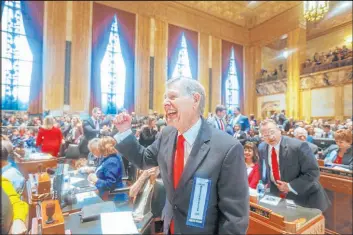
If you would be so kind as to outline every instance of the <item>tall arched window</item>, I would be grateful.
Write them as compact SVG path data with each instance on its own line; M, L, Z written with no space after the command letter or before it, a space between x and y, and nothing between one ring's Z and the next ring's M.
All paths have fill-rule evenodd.
M236 67L235 60L234 51L234 47L232 47L231 50L229 66L228 75L227 79L225 82L225 86L226 98L225 96L226 102L226 106L229 110L229 108L233 108L239 106L239 84Z
M106 51L101 64L101 90L102 112L109 114L115 114L117 111L117 109L123 108L124 104L125 87L126 73L126 68L124 60L122 53L121 48L119 37L119 31L118 22L115 14L113 21L110 32L109 41Z
M177 62L173 71L172 78L188 78L192 79L192 77L189 60L188 51L186 40L184 33L182 33L178 54L178 57Z
M20 1L5 1L3 7L4 7L1 19L2 26L1 31L2 43L1 50L2 80L1 78L2 102L1 106L3 110L27 110L29 103L31 78L33 62L33 55L29 46L26 33L24 27L23 18Z

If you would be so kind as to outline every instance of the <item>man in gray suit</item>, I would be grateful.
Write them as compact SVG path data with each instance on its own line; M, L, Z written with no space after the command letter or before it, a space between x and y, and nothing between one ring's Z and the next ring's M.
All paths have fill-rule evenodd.
M299 127L294 130L294 134L295 138L296 138L307 143L312 151L312 152L317 159L318 151L318 146L309 142L307 142L307 138L308 134L306 130L304 128L300 127Z
M266 120L262 122L260 129L264 142L260 144L259 148L260 162L260 170L263 181L270 185L270 192L272 194L294 200L296 204L306 207L319 209L324 212L330 204L329 199L319 181L320 173L317 161L314 156L308 144L291 137L281 136L281 131L273 120Z
M131 117L126 114L118 114L114 122L119 132L115 137L118 151L138 167L144 169L159 166L167 197L166 204L163 210L164 228L164 233L179 234L245 234L247 230L249 221L249 192L247 175L243 153L243 148L239 142L226 133L210 126L202 117L205 104L205 90L198 81L190 79L175 79L168 81L164 104L168 126L163 129L160 135L153 144L146 148L140 145L136 139L131 133Z
M217 105L215 111L215 116L209 120L210 123L213 127L223 131L226 131L227 123L225 119L226 113L226 108L222 105Z

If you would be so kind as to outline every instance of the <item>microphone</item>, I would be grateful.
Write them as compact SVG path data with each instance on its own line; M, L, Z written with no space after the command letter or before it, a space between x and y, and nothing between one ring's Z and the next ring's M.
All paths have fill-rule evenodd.
M56 171L50 168L47 168L46 172L51 175L54 175Z

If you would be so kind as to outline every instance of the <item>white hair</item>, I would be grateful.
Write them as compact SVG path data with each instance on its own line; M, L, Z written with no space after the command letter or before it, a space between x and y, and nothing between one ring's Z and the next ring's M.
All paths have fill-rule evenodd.
M304 128L298 127L294 130L294 136L296 136L300 133L302 133L306 136L304 137L307 137L308 133Z
M181 95L186 96L191 96L196 93L200 94L200 98L199 109L200 115L202 115L204 111L205 107L205 103L206 97L205 90L204 88L199 81L193 79L183 78L176 78L167 81L166 86L169 87L173 84L177 82L179 82Z
M92 149L98 149L99 141L100 143L100 138L95 138L91 139L88 143L88 148L91 152Z

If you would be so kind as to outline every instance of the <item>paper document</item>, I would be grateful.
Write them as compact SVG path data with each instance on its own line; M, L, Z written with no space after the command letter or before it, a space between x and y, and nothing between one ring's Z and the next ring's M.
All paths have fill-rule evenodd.
M253 189L249 187L249 192L250 196L257 196L257 190L255 189Z
M122 212L102 213L100 216L102 232L104 234L137 234L139 233L135 224L131 211L127 212Z
M76 183L85 180L82 178L74 177L70 177L70 184L75 184Z
M273 196L267 195L265 195L260 201L260 202L268 204L275 206L277 206L281 199L281 198Z
M97 193L96 195L95 192L91 191L89 192L80 193L76 194L77 201L81 202L85 200L87 198L97 197Z
M350 171L351 170L338 166L334 166L333 169L346 171Z

